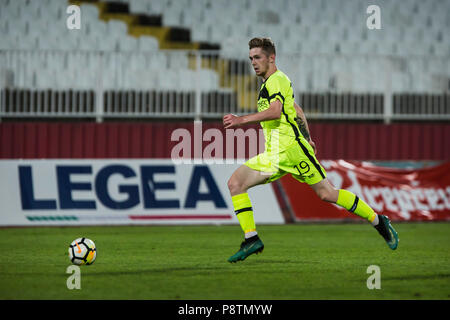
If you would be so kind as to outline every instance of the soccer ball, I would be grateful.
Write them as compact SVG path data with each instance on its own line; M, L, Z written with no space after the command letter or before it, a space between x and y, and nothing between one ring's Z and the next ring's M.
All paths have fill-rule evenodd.
M73 264L78 265L89 265L95 262L96 256L96 248L95 244L92 240L85 238L78 238L71 243L68 250L70 260Z

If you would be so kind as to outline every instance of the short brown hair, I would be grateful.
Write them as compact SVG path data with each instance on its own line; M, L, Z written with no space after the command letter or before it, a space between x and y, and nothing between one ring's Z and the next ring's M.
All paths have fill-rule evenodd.
M256 48L262 48L262 49L266 54L268 56L272 54L276 54L275 44L274 43L271 39L272 38L259 37L255 37L249 41L249 49Z

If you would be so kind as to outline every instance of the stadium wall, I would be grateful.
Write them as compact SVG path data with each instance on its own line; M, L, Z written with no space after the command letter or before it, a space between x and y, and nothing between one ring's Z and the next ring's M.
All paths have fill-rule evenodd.
M227 190L227 179L241 163L223 164L209 164L204 161L177 166L170 154L180 142L172 134L180 129L192 136L190 154L194 156L212 144L211 132L227 135L220 122L134 122L97 123L73 122L8 122L0 124L0 199L3 204L0 216L0 225L153 224L237 224ZM394 220L449 220L450 214L450 145L450 126L443 124L355 124L311 123L311 131L319 148L318 157L326 168L328 176L334 185L349 188L379 210L388 211ZM339 210L333 205L322 203L308 187L287 176L272 184L258 187L250 193L258 213L255 218L257 224L328 220L355 220L353 216ZM361 160L399 160L444 161L443 165L431 174L422 175L416 171L383 172L377 167L367 167ZM231 159L238 158L238 148L251 149L248 140L239 142L240 135L233 144ZM260 126L254 125L242 132L254 132L258 137L258 153L265 146ZM223 138L223 155L231 142ZM355 160L350 163L335 159ZM247 151L243 158L253 156Z
M171 140L171 135L176 129L185 128L194 136L194 122L149 122L145 123L137 122L104 123L56 122L0 122L0 159L73 159L132 158L136 159L157 158L170 158L172 148L179 142ZM375 160L427 160L442 161L450 159L450 125L439 123L397 123L393 124L323 123L311 123L310 128L313 138L318 146L318 159ZM209 129L216 129L225 132L221 123L215 122L203 122L201 125L202 133ZM201 134L193 138L202 142L204 147L212 142L204 141ZM247 127L261 134L258 130L259 126L255 125Z

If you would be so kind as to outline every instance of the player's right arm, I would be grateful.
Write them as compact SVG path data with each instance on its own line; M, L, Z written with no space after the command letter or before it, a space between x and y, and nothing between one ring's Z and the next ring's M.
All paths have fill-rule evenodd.
M280 100L273 100L267 109L263 111L246 115L241 116L237 116L232 114L228 114L223 117L223 122L225 129L233 128L241 126L246 124L257 123L270 120L279 119L281 116L282 104Z

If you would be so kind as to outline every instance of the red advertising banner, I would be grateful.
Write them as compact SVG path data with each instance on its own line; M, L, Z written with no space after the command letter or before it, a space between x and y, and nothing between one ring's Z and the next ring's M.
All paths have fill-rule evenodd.
M320 161L327 172L327 178L337 188L347 189L366 201L376 212L384 214L394 221L441 221L450 220L450 161L438 166L421 169L408 170L380 167L364 162L337 160L339 161ZM362 219L354 214L336 205L321 201L312 189L307 185L295 180L289 174L280 180L287 200L296 221L309 220L333 220Z

